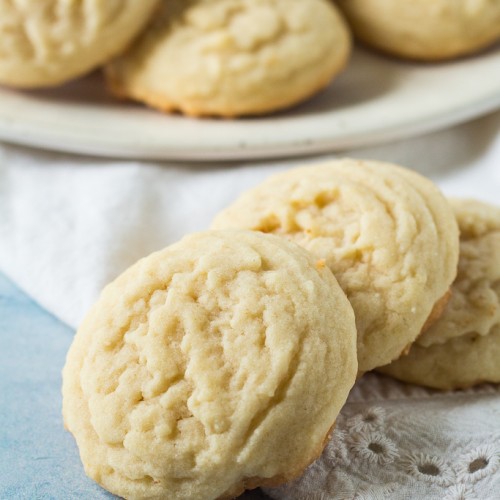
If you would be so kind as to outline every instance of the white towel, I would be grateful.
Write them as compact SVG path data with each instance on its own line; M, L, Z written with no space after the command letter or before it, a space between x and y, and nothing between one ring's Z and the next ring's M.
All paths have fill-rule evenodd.
M214 215L246 189L256 184L272 173L292 166L321 160L320 158L266 163L245 164L221 163L216 165L114 161L38 151L0 143L0 270L51 312L71 326L76 327L102 287L138 259L177 240L188 232L207 229ZM500 112L479 120L448 130L386 146L345 152L347 156L393 161L413 168L435 180L447 194L469 196L500 203Z

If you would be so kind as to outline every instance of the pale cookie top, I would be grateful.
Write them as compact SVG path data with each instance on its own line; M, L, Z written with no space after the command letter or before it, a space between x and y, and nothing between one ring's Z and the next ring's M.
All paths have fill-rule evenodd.
M417 340L418 344L425 346L445 342L452 338L468 334L488 335L494 327L500 328L500 208L472 200L451 200L458 223L460 232L460 252L457 277L452 287L452 295L441 318Z
M199 115L213 114L230 116L263 112L287 106L307 97L326 85L344 65L350 51L350 35L344 20L334 5L327 0L173 0L165 3L163 11L134 47L108 67L107 75L112 88L119 94L140 100L165 110L178 109L188 114Z
M363 372L388 363L399 356L419 334L435 303L445 295L456 275L458 255L458 230L454 215L448 203L434 184L416 173L394 165L371 161L344 159L291 170L274 176L241 196L234 204L217 216L213 224L214 228L240 227L280 235L299 243L328 265L346 293L355 311L358 334L358 368Z
M380 49L411 58L428 60L454 57L473 52L495 42L500 36L500 1L496 0L338 0L338 4L348 18L356 35L366 42Z
M356 377L355 327L353 309L329 270L298 246L275 236L242 231L196 233L161 251L144 258L107 286L80 328L69 351L63 374L63 411L66 427L75 435L86 472L107 489L125 498L213 499L223 495L236 495L247 485L256 486L270 478L282 481L298 473L321 452L324 440L345 401Z
M0 82L9 85L25 87L33 87L58 84L92 69L122 51L148 20L158 4L157 0L0 0Z

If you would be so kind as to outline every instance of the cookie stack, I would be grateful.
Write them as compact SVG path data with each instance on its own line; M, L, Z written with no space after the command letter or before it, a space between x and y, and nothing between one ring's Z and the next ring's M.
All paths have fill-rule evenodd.
M109 88L118 97L134 99L166 112L178 111L189 115L230 117L264 114L292 106L312 96L328 85L346 65L351 51L351 29L357 38L369 46L399 57L428 61L443 60L476 52L494 43L500 36L500 2L495 0L337 0L239 0L26 0L20 1L0 0L0 84L23 88L32 88L59 85L104 65Z
M469 200L450 200L460 228L460 255L457 278L453 284L451 298L442 316L423 335L418 338L408 355L379 370L403 381L440 389L450 389L465 388L484 382L500 383L500 209L477 201Z
M277 485L295 477L319 455L354 382L365 371L376 369L406 381L443 388L461 387L485 381L500 382L500 210L475 201L447 201L432 182L402 167L378 162L346 159L280 173L248 192L215 218L212 230L188 236L181 241L138 262L107 287L83 323L69 351L63 375L63 413L66 426L76 438L87 474L112 492L127 498L212 499L233 497L250 487Z

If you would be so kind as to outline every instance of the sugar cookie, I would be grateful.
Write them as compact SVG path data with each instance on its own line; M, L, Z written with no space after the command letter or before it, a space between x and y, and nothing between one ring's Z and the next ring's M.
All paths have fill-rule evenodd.
M90 71L125 49L130 42L145 25L158 4L157 0L0 0L0 84L30 88L57 85Z
M194 234L161 251L144 258L107 286L80 328L69 351L63 374L63 413L66 426L75 436L87 474L113 493L127 498L210 499L235 496L245 488L279 483L299 474L322 450L327 435L351 389L357 373L355 320L352 308L332 274L302 248L279 237L244 231L215 231Z
M452 296L441 318L414 343L408 355L379 370L404 381L442 389L462 388L482 382L500 382L500 208L476 201L468 200L452 200L460 231L460 254L457 278L452 287Z
M435 344L428 347L423 347L417 343L413 344L407 356L403 356L389 365L377 370L383 373L405 382L446 390L467 388L484 382L500 383L500 326L498 322L492 329L489 334L485 336L473 333L453 338L442 344Z
M383 365L399 357L421 332L434 307L446 294L456 275L458 255L458 230L454 215L447 201L433 183L414 172L387 163L345 159L294 169L274 176L243 195L231 206L215 218L212 228L243 228L281 235L302 245L331 269L349 298L355 312L358 334L358 360L361 373Z
M351 47L349 31L341 15L333 4L327 0L170 0L156 22L130 51L108 66L107 73L110 87L117 95L138 100L165 111L177 110L190 115L208 115L233 116L265 113L290 106L309 97L327 85L346 63Z
M496 0L338 0L337 2L349 21L357 37L368 44L379 49L398 56L424 60L436 60L450 58L472 53L490 45L500 38L500 2Z

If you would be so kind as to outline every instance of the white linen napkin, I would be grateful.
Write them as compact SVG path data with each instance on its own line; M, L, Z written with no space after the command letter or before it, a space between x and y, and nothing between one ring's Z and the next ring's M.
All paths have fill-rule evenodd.
M272 498L280 500L498 500L500 496L500 391L498 386L486 385L467 390L449 393L429 390L400 383L385 377L371 373L365 375L354 387L336 422L334 434L321 455L298 479L281 487L265 490Z
M104 285L138 259L177 240L187 233L208 228L213 216L242 192L274 172L288 168L294 164L318 161L324 158L238 165L226 163L214 165L115 161L45 152L0 143L0 269L39 303L71 326L76 327ZM500 111L474 122L444 131L390 145L346 152L348 156L393 161L415 169L435 180L449 194L474 197L500 203Z
M73 327L77 326L103 286L138 259L177 240L187 233L208 228L213 216L242 192L274 172L321 159L286 160L272 163L220 164L214 165L115 161L45 152L0 143L0 270L48 310ZM444 394L409 387L382 377L370 375L359 383L338 422L337 440L324 454L324 459L308 470L301 482L272 493L276 498L395 498L499 499L500 487L500 391L498 386L488 386L470 391ZM470 123L422 137L338 155L391 161L413 168L436 181L448 195L468 196L500 204L500 111ZM370 455L370 443L375 451Z

